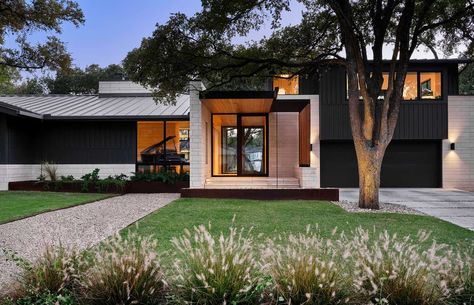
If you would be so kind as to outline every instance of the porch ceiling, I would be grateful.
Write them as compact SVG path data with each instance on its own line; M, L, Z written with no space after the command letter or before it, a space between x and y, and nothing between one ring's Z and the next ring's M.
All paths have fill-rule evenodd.
M212 113L266 113L270 112L273 101L273 99L204 99L203 102L210 111Z
M202 102L209 109L211 113L266 113L270 112L274 100L276 96L273 91L211 91L209 92L201 92L200 97Z

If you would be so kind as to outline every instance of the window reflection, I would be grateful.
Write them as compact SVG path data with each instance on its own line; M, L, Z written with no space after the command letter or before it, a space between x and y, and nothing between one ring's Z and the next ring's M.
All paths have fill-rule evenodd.
M417 73L415 72L408 72L405 79L405 82L403 90L403 99L406 100L416 100L418 97L417 75Z

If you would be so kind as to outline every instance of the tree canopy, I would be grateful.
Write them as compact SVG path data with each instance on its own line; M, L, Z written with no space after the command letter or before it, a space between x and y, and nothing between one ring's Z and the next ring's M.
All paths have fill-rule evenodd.
M379 62L383 59L383 49L389 45L394 51L388 59L407 60L419 46L440 50L446 55L454 54L462 43L468 46L467 56L472 56L474 35L474 5L471 1L393 0L338 1L300 0L304 7L301 22L295 25L280 27L282 12L290 9L290 0L236 0L232 1L218 0L202 0L202 11L190 17L180 13L172 15L167 23L158 25L152 36L144 39L139 47L130 52L123 63L130 78L152 88L157 88L155 94L171 102L179 93L183 92L191 79L202 79L209 88L229 84L237 80L245 81L260 76L270 76L282 72L298 74L311 73L328 62L346 64L348 52L347 41L354 40L361 57L360 64L372 60ZM251 41L245 44L233 44L233 38L246 35L251 31L261 29L265 22L271 22L273 33L259 41ZM377 95L381 87L381 76L373 74L372 95Z
M29 70L46 68L51 70L68 69L71 63L71 58L62 42L57 35L61 33L61 27L64 22L70 22L77 26L81 25L84 21L83 13L75 1L67 0L36 0L32 1L22 0L2 0L0 4L0 66ZM38 43L34 43L29 40L29 35L33 32L39 32L47 34L45 41ZM15 43L11 46L6 46L6 41L9 37L14 38Z

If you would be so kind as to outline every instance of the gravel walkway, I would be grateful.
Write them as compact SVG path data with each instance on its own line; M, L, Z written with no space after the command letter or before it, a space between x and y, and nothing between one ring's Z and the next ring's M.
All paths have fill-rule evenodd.
M83 249L95 244L114 234L143 217L179 198L179 194L128 194L83 205L46 213L5 224L0 226L0 291L8 286L18 269L12 262L7 261L2 249L10 249L16 252L22 257L32 261L42 254L46 245L60 242L67 247L74 247L78 249Z

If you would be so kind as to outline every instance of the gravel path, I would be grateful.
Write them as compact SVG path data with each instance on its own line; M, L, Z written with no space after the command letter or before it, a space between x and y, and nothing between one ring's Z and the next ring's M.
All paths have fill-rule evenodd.
M17 252L20 256L29 260L34 260L42 253L46 245L61 242L64 246L79 249L83 249L95 244L114 234L143 217L179 198L179 194L128 194L79 206L46 213L5 224L0 226L0 291L5 288L19 269L11 262L7 261L2 249L9 249Z

